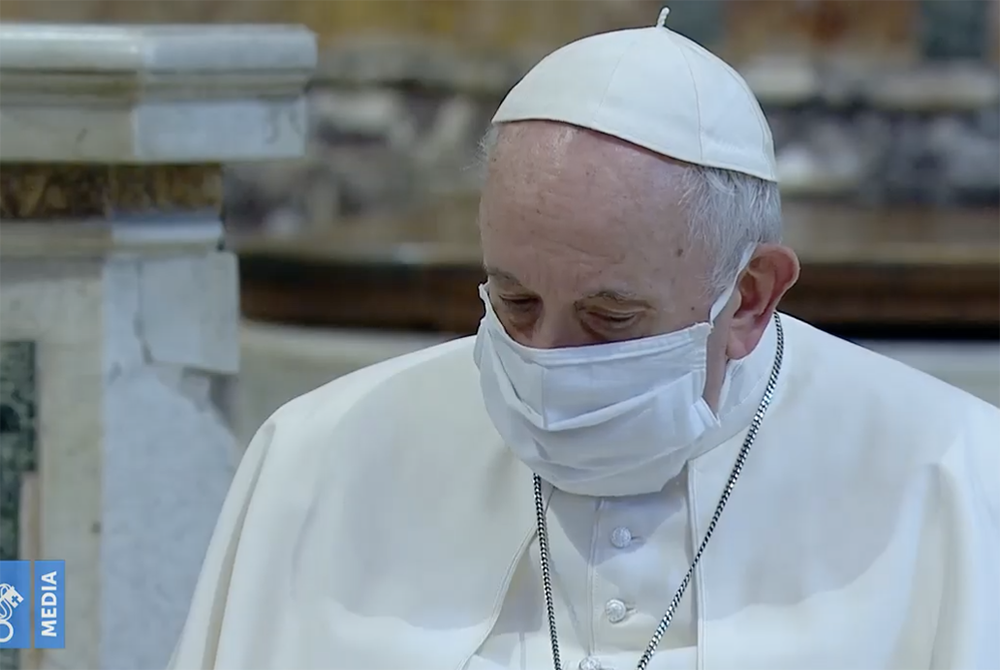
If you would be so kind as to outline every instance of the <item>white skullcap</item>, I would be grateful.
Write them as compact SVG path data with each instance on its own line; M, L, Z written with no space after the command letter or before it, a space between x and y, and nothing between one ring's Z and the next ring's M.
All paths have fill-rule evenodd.
M663 26L668 10L664 9L656 26L597 34L569 44L546 56L509 92L493 118L493 123L533 120L558 121L607 134L673 159L699 165L730 170L777 182L772 135L759 104L743 78L730 66L698 44Z

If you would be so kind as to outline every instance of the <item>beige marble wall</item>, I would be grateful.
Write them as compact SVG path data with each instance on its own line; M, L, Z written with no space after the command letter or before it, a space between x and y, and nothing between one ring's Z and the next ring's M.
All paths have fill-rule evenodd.
M441 41L463 46L465 51L494 52L525 48L553 47L588 32L655 21L661 3L657 0L533 0L529 2L502 0L435 0L428 2L409 0L319 0L172 0L160 3L131 0L4 0L0 5L0 19L96 23L153 23L172 22L195 23L289 23L306 25L318 33L324 44L345 40L385 37L392 41Z
M395 42L437 41L461 47L465 53L507 53L520 49L552 48L587 33L652 23L663 3L659 0L535 0L526 3L507 0L436 0L427 3L410 0L339 0L330 3L307 0L173 0L167 4L129 0L5 0L0 5L0 19L106 23L191 22L286 22L306 24L320 35L324 46L342 41L382 37ZM719 45L730 58L738 59L775 51L794 51L815 54L845 52L873 60L918 58L921 0L901 0L874 3L867 0L730 0L674 0L670 5L673 13L689 24L693 13L701 13L694 23L712 22L711 30L722 38ZM996 52L995 22L991 46ZM947 6L951 0L935 0ZM982 0L995 6L997 0Z
M866 0L810 0L806 2L789 2L785 0L740 0L728 3L725 14L727 39L726 46L727 56L737 61L772 53L802 53L817 58L841 58L878 63L888 60L913 61L920 57L918 26L920 2L916 0L901 0L873 3Z

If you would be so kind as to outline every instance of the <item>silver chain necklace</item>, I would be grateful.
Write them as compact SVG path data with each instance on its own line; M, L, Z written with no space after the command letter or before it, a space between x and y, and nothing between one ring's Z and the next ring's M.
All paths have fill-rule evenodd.
M726 485L691 564L637 664L636 670L646 670L661 640L671 623L676 610L692 578L697 565L704 552L738 480L765 415L771 403L783 360L784 338L780 317L775 313L774 318L776 326L777 340L776 354L763 397L759 404ZM556 626L550 564L550 551L541 479L535 474L533 480L542 582L549 629L554 670L563 670Z

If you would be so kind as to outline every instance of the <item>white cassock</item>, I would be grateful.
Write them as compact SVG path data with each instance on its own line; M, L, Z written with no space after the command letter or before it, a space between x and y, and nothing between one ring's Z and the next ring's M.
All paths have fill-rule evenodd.
M471 337L392 360L343 378L283 406L260 430L246 453L218 524L171 668L302 670L487 670L553 667L541 585L531 474L501 442L483 406ZM776 395L718 527L649 669L1000 669L1000 410L904 365L854 346L785 316L785 355ZM761 397L775 354L774 325L734 379L731 405L721 408L722 428L706 437L702 452L660 494L599 500L547 490L556 615L564 668L634 668L706 529Z

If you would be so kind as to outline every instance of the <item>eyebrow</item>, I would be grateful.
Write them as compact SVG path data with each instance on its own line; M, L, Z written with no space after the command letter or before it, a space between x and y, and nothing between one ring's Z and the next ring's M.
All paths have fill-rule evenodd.
M605 300L617 303L623 305L635 305L652 306L648 300L630 291L626 291L610 289L604 289L591 293L578 300L576 304L589 300Z
M623 305L640 305L649 307L653 306L648 299L630 291L614 289L601 289L585 295L574 302L578 306L585 302L595 300L604 300L613 302ZM489 278L504 282L514 286L525 288L520 280L510 272L484 265L484 270Z
M484 269L489 279L496 279L510 284L514 284L520 286L524 286L517 277L506 271L490 267L491 266L484 265Z

